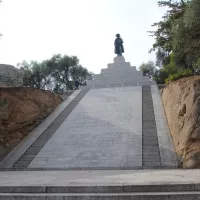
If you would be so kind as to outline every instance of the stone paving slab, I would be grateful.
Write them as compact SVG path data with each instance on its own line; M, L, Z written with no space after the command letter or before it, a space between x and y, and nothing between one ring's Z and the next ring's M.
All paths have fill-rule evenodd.
M114 168L119 169L123 168L140 167L142 166L142 92L141 87L116 88L95 89L88 92L62 124L59 128L27 168L70 168L78 169L82 168L86 169L105 168Z

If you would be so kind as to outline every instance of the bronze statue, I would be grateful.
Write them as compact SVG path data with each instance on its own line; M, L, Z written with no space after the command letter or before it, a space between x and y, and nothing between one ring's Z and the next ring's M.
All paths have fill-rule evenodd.
M118 38L116 38L114 43L115 47L115 54L117 54L117 56L122 56L122 53L124 53L123 41L120 36L120 34L116 34L116 37Z

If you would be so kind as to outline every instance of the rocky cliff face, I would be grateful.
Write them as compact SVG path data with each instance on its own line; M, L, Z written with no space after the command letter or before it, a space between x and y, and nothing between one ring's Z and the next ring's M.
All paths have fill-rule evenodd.
M62 101L61 97L54 94L49 91L40 90L31 88L23 88L0 88L0 160L16 145L29 133L55 109Z
M196 77L191 77L182 79L172 83L167 86L162 92L162 99L166 114L169 126L173 139L175 147L179 160L180 167L187 168L200 168L200 76Z
M0 64L0 87L19 87L23 85L23 75L21 71L13 66L12 65Z

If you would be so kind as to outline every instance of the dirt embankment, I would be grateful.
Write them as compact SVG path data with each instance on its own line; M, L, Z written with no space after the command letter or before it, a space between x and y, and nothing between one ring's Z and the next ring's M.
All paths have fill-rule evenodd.
M162 92L162 99L164 106L169 126L173 139L176 151L178 155L180 167L187 168L200 168L200 76L185 78L169 84Z
M20 87L22 88L0 88L0 160L15 146L29 133L51 113L62 101L61 97L54 94L49 91L40 90L31 88L26 88Z

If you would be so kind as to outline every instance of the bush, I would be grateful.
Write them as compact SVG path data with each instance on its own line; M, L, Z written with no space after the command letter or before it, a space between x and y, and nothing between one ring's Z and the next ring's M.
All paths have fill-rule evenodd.
M169 77L168 71L167 73L162 67L160 70L155 70L155 73L153 77L153 80L156 81L157 84L165 84L165 79Z
M185 70L181 70L176 73L169 76L165 81L166 84L179 79L184 77L188 77L193 75L193 73L191 69L183 69Z

